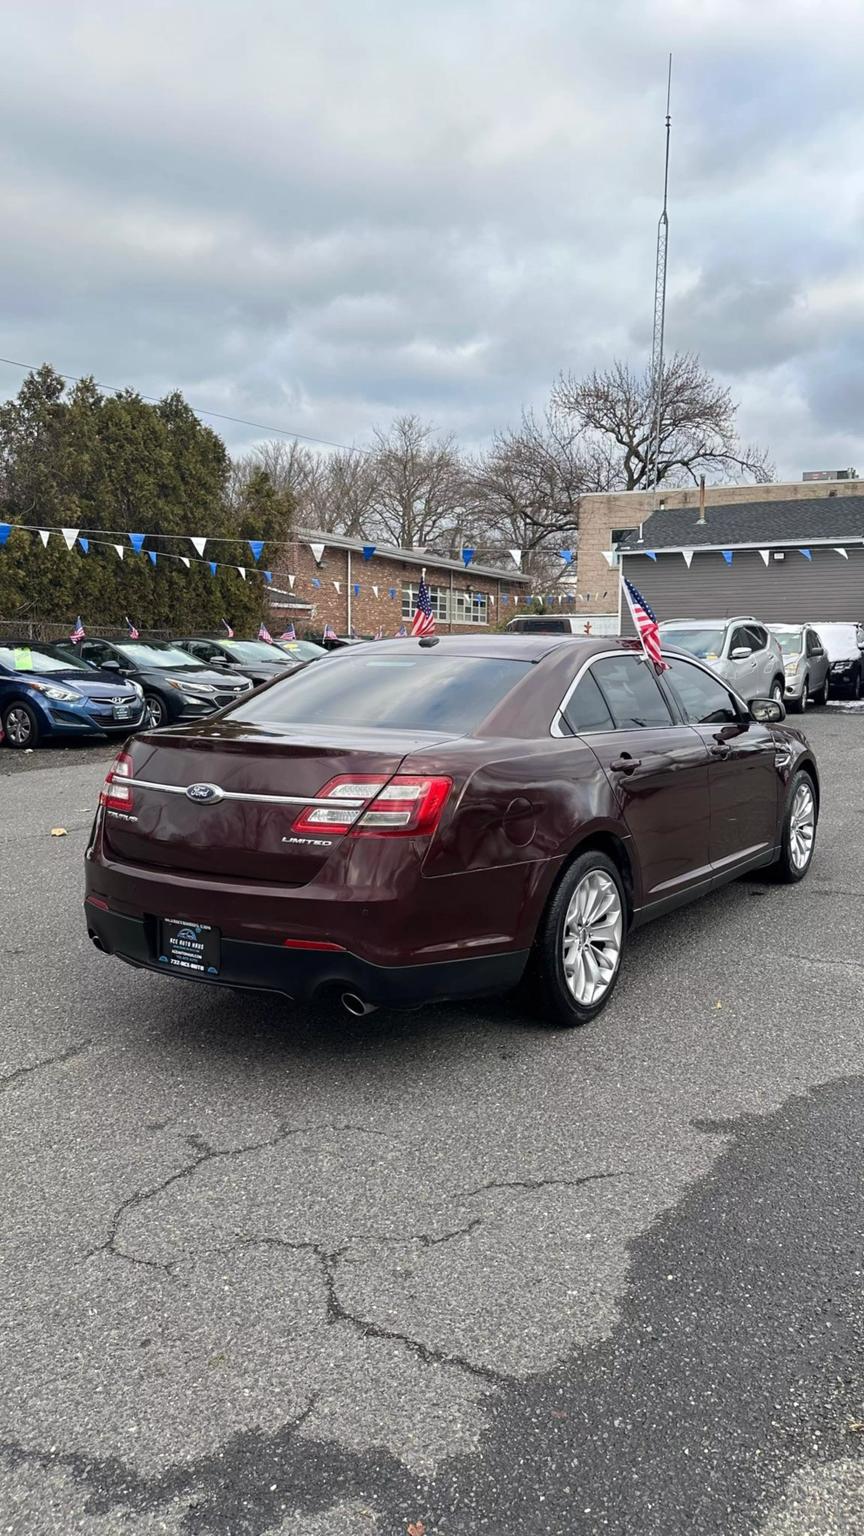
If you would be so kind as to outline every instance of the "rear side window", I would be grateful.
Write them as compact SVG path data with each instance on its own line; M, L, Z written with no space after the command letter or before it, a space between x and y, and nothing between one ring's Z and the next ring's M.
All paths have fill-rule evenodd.
M231 720L260 724L295 724L463 732L471 731L531 670L533 663L507 659L445 655L430 650L390 655L352 655L344 651L286 678L258 697L248 699L230 711Z
M720 724L737 722L738 716L734 703L730 695L720 682L690 663L670 658L668 671L665 676L681 707L685 718L689 724Z
M570 732L575 735L605 731L614 729L614 722L598 685L590 669L584 674L570 698L563 713L563 719Z
M640 727L663 727L672 724L670 712L663 696L645 661L634 655L621 655L596 661L591 668L617 729Z

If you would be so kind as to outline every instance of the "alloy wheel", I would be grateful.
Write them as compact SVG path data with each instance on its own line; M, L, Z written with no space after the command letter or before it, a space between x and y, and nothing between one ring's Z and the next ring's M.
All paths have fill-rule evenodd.
M802 781L796 789L791 809L789 827L789 852L791 860L796 870L800 871L806 868L812 855L815 836L816 815L814 794L809 782Z
M22 707L13 705L8 711L5 718L5 728L13 747L26 747L30 742L33 735L32 722L27 711Z
M562 942L564 975L568 987L577 1003L584 1007L592 1007L599 1002L614 980L620 959L623 939L623 912L619 892L613 879L601 869L589 870L574 889L564 922Z
M155 695L150 695L147 699L147 705L150 727L155 729L161 727L165 721L165 708L162 700Z
M775 681L771 689L771 698L776 702L783 702L784 690L781 684Z

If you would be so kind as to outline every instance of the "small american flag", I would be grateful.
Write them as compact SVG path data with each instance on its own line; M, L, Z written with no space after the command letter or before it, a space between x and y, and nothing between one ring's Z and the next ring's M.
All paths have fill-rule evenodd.
M658 624L655 614L638 590L629 580L622 576L624 593L646 657L653 663L656 671L661 672L668 669L668 664L662 658Z
M323 637L324 640L334 640L338 638L335 630L329 621L324 624Z
M296 641L296 632L294 624L290 623L284 630L279 639L284 642L291 642Z
M227 634L228 638L233 639L234 637L234 630L223 617L221 623Z
M421 637L434 633L436 624L429 592L425 582L425 578L421 576L418 590L417 603L411 628L411 637Z
M125 616L125 621L127 625L129 639L132 641L136 641L140 638L139 631L128 616Z
M76 620L75 624L70 634L70 639L73 644L81 642L85 637L85 631L80 614Z
M395 638L406 638L408 633L406 627L403 623L395 633Z
M259 641L269 644L273 643L271 634L262 622L259 627L258 636Z

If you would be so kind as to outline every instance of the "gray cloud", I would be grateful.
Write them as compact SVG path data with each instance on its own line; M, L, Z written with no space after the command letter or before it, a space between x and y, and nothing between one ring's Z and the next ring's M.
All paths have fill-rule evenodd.
M474 445L544 397L557 371L601 365L616 353L643 362L650 342L653 248L661 167L664 49L675 48L669 344L697 349L742 402L741 430L768 443L784 475L844 454L861 460L862 290L857 276L863 206L857 71L864 15L851 0L807 0L607 1L453 0L417 7L386 0L319 0L315 7L275 0L185 0L146 8L129 0L42 0L16 15L0 96L0 189L9 232L0 251L8 354L156 392L179 385L196 404L333 439L360 441L396 411L415 410ZM0 385L11 393L19 379L4 367ZM225 428L233 446L255 434Z

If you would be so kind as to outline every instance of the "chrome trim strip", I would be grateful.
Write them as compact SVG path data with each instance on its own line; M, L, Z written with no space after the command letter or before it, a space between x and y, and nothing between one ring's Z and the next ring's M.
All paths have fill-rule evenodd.
M332 808L336 805L348 808L358 808L366 804L371 797L361 798L343 796L326 798L290 795L272 795L226 791L222 790L221 801L237 801ZM186 796L187 786L172 785L119 775L117 781L141 789L149 789ZM207 807L204 801L202 808Z

